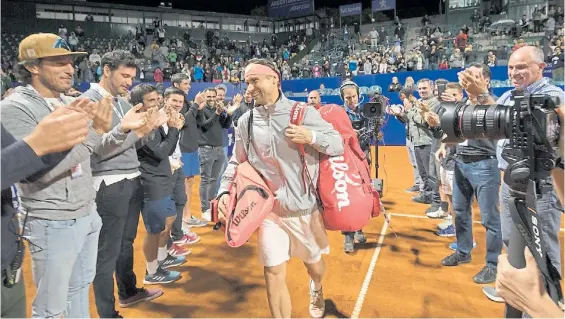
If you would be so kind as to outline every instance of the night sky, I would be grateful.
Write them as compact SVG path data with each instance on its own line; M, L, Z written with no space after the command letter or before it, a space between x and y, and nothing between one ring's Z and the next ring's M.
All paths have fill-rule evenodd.
M221 12L237 14L249 14L250 10L258 6L267 5L267 0L211 0L206 1L184 0L163 0L166 2L172 2L174 8L190 10L205 11ZM438 12L438 0L433 1L411 0L397 0L397 8L412 8L425 6L425 11L431 14ZM315 8L319 9L324 7L337 8L341 5L354 3L363 2L363 8L370 8L371 4L371 0L314 0ZM91 2L116 3L134 5L138 5L154 7L158 6L160 0L111 0L87 0ZM419 16L422 15L420 10Z

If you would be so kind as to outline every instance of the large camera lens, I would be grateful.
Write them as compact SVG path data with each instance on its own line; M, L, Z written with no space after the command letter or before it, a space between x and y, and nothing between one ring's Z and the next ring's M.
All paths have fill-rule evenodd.
M440 112L441 120L441 127L447 136L443 140L444 142L451 143L461 142L468 139L504 139L508 138L510 132L508 124L510 123L510 108L502 105L469 105L458 103L442 102L442 112Z

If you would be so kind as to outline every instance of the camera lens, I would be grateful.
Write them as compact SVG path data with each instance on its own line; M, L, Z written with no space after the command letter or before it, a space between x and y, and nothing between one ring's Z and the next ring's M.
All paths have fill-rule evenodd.
M460 142L467 139L504 139L508 138L508 123L510 123L510 108L499 105L467 105L459 103L442 103L441 126L447 136L443 142Z

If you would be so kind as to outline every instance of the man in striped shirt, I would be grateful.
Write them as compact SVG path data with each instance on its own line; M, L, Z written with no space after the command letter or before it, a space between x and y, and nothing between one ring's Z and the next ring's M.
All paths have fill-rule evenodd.
M508 63L508 75L514 88L530 94L542 94L559 98L562 105L564 98L565 92L558 87L549 83L547 78L543 78L543 71L545 67L543 51L539 47L529 46L524 46L512 53ZM561 273L561 262L559 232L561 220L562 206L554 189L545 193L537 200L537 210L544 213L538 215L543 229L542 235L547 247L547 252L557 270ZM500 192L501 227L503 242L507 248L513 223L510 213L510 187L502 180ZM503 171L507 168L508 164L501 156L502 151L508 140L499 140L497 147L497 156L499 163L499 168ZM514 102L512 98L512 89L502 95L496 102L497 104L512 106ZM484 287L484 291L492 300L503 302L496 294L493 287ZM552 178L548 178L540 183L552 186ZM482 104L495 104L492 100Z

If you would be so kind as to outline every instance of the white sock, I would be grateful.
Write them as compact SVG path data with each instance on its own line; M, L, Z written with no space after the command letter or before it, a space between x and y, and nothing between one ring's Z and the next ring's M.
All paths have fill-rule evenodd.
M317 283L312 280L311 281L311 286L312 286L314 291L318 291L322 288L322 284L321 283Z
M167 248L166 244L164 247L159 247L158 250L158 258L157 256L158 261L162 261L166 259L168 255Z
M159 264L158 265L158 260L154 260L152 261L148 261L147 264L147 270L150 275L152 275L156 273L157 269Z

